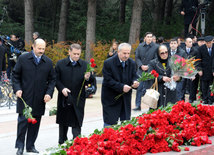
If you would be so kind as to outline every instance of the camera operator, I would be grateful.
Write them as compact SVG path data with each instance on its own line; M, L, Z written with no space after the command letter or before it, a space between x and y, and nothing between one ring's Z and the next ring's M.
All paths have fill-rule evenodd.
M23 39L18 35L16 35L16 47L18 50L25 51L25 43Z
M10 80L10 77L11 73L13 67L14 69L15 64L16 64L14 60L10 60L14 57L11 55L11 48L12 47L8 46L7 53L7 59L8 63L7 72L7 76ZM17 48L17 39L15 34L11 34L13 35L10 35L10 38L9 43L15 48Z
M199 0L182 0L181 6L180 8L181 12L180 12L184 17L184 37L186 38L188 36L189 32L192 32L192 33L195 37L196 33L195 28L196 30L197 17L198 1ZM189 26L191 26L191 30L189 31Z

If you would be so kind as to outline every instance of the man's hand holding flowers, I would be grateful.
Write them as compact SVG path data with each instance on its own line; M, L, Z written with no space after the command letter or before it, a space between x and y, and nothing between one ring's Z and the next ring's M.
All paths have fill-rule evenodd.
M127 85L124 85L123 90L123 92L127 93L128 92L133 88Z
M21 98L22 94L22 90L18 90L16 93L16 96L20 98Z

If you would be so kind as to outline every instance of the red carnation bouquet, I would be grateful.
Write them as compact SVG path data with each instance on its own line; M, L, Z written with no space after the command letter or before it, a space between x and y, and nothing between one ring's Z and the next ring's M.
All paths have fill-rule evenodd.
M146 72L142 72L142 74L138 79L137 81L139 82L148 81L146 80L151 80L158 77L160 75L154 70L153 69L150 73ZM115 97L114 99L117 100L123 95L126 93L124 92L120 94Z
M24 115L28 122L29 123L36 124L37 122L38 121L34 118L33 117L31 113L32 112L32 108L28 105L26 103L22 97L19 98L23 101L25 107L23 111L23 115Z
M93 72L95 67L96 67L95 61L92 57L90 60L90 62L91 63L87 64L87 68L85 73L89 72ZM77 107L78 105L79 101L81 93L82 93L82 90L85 83L85 77L81 87L80 91L78 95L77 102Z

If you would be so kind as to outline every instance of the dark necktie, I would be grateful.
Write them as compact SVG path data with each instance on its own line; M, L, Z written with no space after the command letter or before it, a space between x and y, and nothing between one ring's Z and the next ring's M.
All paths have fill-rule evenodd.
M210 57L212 52L211 49L211 48L209 48L208 50Z
M75 66L77 62L75 61L73 61L72 64L72 66Z
M125 62L123 61L121 62L123 69L125 66Z

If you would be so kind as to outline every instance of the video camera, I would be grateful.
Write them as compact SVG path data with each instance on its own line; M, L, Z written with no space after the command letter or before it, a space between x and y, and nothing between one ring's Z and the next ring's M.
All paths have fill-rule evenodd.
M9 53L11 56L10 60L12 60L16 62L18 57L19 56L24 53L27 53L24 51L20 50L13 46L10 42L10 37L6 35L0 35L0 40L2 41L2 45L3 44L10 50L7 50L11 53Z
M198 8L202 10L207 10L210 4L211 4L211 0L204 0L203 3L199 4Z

